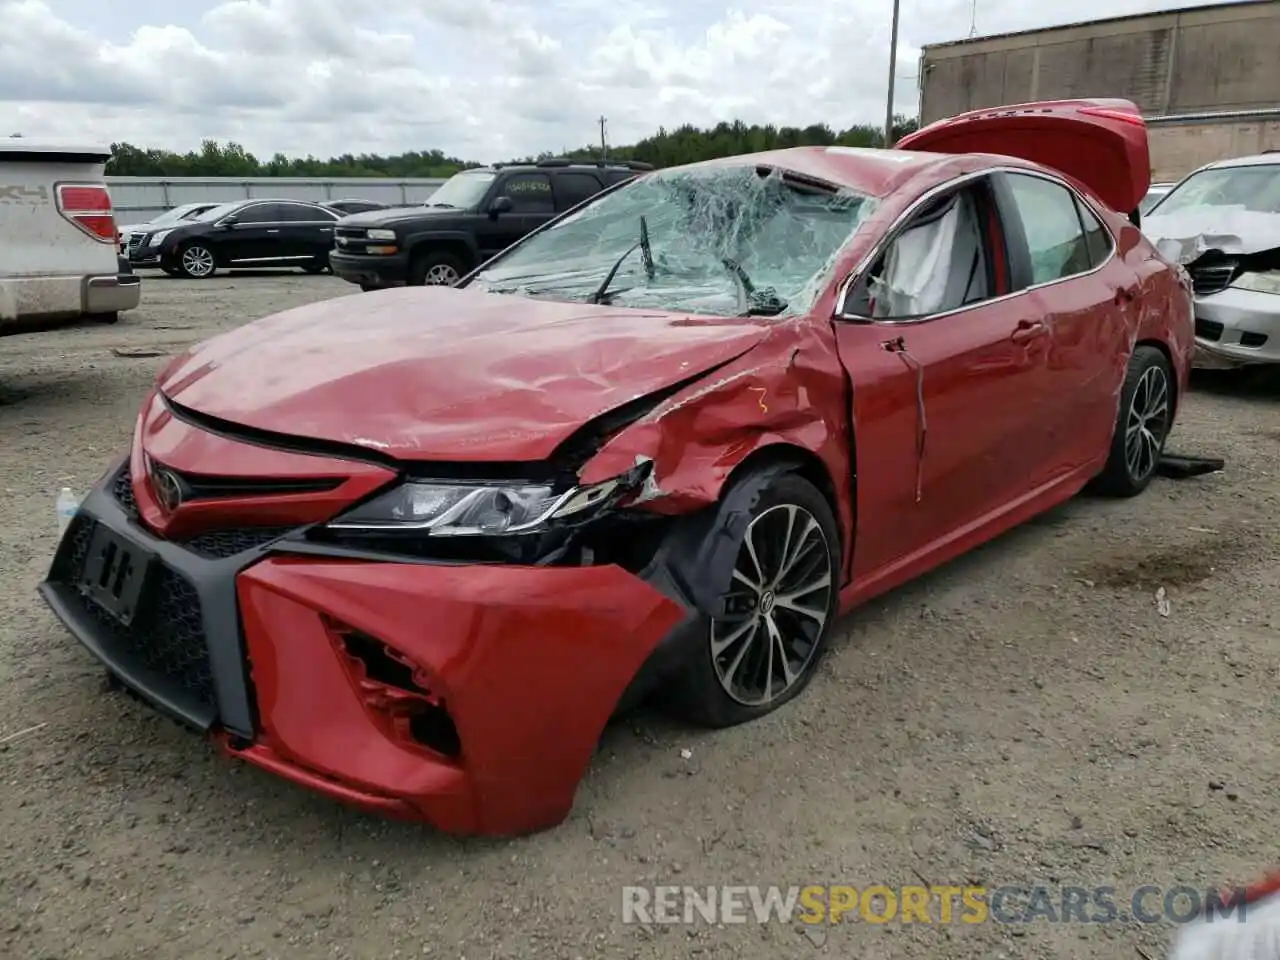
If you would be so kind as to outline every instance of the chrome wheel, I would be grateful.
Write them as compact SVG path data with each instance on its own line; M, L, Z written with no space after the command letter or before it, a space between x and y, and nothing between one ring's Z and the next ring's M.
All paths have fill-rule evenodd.
M801 680L813 660L829 616L834 580L830 545L821 525L808 510L790 503L767 509L749 523L733 572L731 589L724 602L724 616L711 621L710 650L715 673L724 691L737 703L752 707L765 706L782 697Z
M1126 419L1125 438L1125 457L1126 467L1133 481L1141 481L1154 472L1158 463L1163 443L1169 424L1169 384L1165 370L1160 366L1152 365L1143 372L1133 391Z
M204 278L213 273L215 268L215 261L212 252L204 247L196 245L187 248L182 252L181 261L183 269L191 278Z
M460 279L460 275L454 267L445 263L439 263L433 265L426 271L424 285L453 285Z

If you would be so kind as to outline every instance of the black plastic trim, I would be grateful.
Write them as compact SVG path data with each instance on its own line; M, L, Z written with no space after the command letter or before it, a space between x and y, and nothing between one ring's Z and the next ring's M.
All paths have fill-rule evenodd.
M110 160L111 156L110 152L61 151L55 150L15 150L13 151L0 151L0 163L7 162L13 163L20 162L96 163L104 163Z
M79 508L82 514L153 553L160 561L190 582L199 597L207 651L217 697L216 718L228 732L250 739L254 736L256 717L236 594L236 576L270 552L270 543L223 559L199 555L181 544L154 537L128 516L111 495L108 488L122 464L118 464L90 492ZM98 639L98 631L67 607L68 592L76 588L53 579L54 569L38 590L73 635L127 684L151 702L199 729L207 729L214 720L206 712L161 693L153 674L107 650ZM68 544L64 540L57 553L61 554Z

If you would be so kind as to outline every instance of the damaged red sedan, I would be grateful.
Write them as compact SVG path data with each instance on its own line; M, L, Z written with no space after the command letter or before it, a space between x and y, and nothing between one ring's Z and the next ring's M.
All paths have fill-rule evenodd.
M606 191L526 238L453 288L409 288L341 298L284 312L213 339L167 365L143 404L129 453L91 491L61 542L42 593L58 616L126 689L220 742L230 754L368 811L428 821L447 831L510 834L550 827L565 818L606 721L652 693L698 723L727 727L782 706L808 684L838 615L1093 485L1113 495L1137 495L1150 482L1186 384L1193 339L1189 280L1154 251L1127 217L1148 189L1147 131L1131 103L1079 100L966 115L917 132L893 151L803 147L659 171Z

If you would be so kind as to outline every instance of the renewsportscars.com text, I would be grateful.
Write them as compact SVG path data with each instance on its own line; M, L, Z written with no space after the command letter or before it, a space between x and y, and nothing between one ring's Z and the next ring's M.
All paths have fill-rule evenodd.
M805 886L628 886L622 890L622 918L624 923L660 924L707 924L782 923L833 924L842 922L947 924L1104 923L1133 922L1152 924L1161 922L1186 923L1198 918L1244 920L1246 905L1236 892L1204 891L1188 886L1141 885L1127 895L1110 886L886 886L811 885Z

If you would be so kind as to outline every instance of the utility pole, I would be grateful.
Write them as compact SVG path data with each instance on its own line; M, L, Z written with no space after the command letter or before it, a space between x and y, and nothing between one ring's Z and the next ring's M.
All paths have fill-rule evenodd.
M900 0L893 0L890 43L886 116L884 132L884 148L891 148L894 142L893 133L895 82L896 62L898 39Z
M601 160L607 160L607 149L606 130L607 118L602 115L598 119L600 130Z

